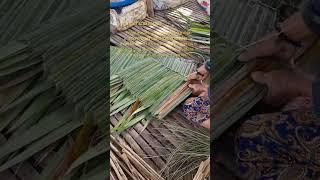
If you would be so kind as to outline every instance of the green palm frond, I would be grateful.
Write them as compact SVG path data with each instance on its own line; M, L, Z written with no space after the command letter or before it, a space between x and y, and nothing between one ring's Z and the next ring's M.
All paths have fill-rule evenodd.
M210 45L210 26L207 24L201 24L197 22L191 22L189 26L189 31L191 34L191 40L196 42L208 45Z
M192 42L197 43L197 47L195 51L205 56L207 57L205 58L210 58L210 47L211 35L210 22L200 22L202 23L189 19L187 18L189 17L184 17L187 19L188 25L189 38L188 39Z
M111 69L114 73L110 81L111 83L111 89L118 89L111 92L111 107L110 111L111 115L115 114L128 108L134 104L137 100L141 101L141 105L135 109L133 113L126 112L125 116L113 130L114 131L120 133L126 129L145 119L149 120L153 117L160 118L169 113L169 112L191 94L191 90L185 90L184 94L175 100L175 104L163 114L160 116L158 111L161 107L172 95L177 89L184 84L186 75L194 71L196 67L193 63L185 60L170 58L155 58L155 55L143 53L140 52L122 48L117 48L113 47L111 50L111 60ZM120 79L123 82L121 88L119 85ZM114 67L118 71L113 71Z

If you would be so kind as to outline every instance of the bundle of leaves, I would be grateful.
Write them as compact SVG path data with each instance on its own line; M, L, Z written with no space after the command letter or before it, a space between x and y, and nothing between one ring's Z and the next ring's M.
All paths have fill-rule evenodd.
M197 22L193 22L191 21L189 25L189 29L191 40L192 41L203 44L208 45L210 45L210 26L211 25Z

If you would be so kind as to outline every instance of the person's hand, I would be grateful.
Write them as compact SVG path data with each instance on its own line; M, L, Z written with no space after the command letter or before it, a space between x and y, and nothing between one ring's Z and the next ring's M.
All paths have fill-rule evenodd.
M204 65L203 65L199 67L196 72L195 72L191 74L187 77L187 81L190 83L195 80L195 81L199 81L204 80L208 77L209 73L206 69Z
M201 125L203 127L207 129L210 129L210 119L208 119L204 121Z
M264 38L251 46L250 46L238 57L240 61L247 62L247 61L256 60L257 58L268 57L273 57L273 59L279 59L285 62L293 63L292 60L297 50L295 46L284 40L280 40L278 36L279 32L274 32ZM303 47L307 47L311 45L318 36L312 32L307 26L304 22L303 18L301 13L296 13L290 17L280 25L281 29L287 37L296 42L300 42Z
M265 100L266 103L274 106L279 107L284 105L290 101L297 97L312 97L312 85L313 77L308 75L291 71L283 70L274 70L276 71L264 72L258 71L251 74L253 80L258 83L266 85L268 88L268 94Z
M188 85L188 87L192 90L192 94L198 96L208 97L208 85L197 82L198 83L193 83Z

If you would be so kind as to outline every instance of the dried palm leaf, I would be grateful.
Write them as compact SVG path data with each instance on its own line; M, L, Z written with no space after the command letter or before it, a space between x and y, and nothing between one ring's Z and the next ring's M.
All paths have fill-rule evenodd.
M174 125L171 123L166 123L166 126L175 134L178 146L174 148L169 156L168 156L166 165L161 172L166 175L166 179L183 179L189 175L195 175L201 163L210 157L210 138L209 133L207 130L200 128L188 128L182 127L178 125Z
M201 162L201 163L197 172L193 179L194 180L204 180L208 178L210 174L210 158L209 158L205 161Z

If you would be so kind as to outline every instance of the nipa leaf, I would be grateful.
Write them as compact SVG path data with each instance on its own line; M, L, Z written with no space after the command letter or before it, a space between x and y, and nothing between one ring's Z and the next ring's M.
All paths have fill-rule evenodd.
M74 120L55 130L51 133L27 147L28 148L12 159L11 159L0 167L0 172L1 172L25 160L29 158L54 142L62 138L74 130L80 127L82 124L78 121Z
M65 124L69 121L71 120L71 116L70 109L69 109L65 107L61 107L61 108L54 112L46 116L38 123L30 128L29 130L25 132L18 136L8 139L8 141L1 147L0 148L0 159L5 156L27 145L40 138L49 133L55 129Z
M7 126L17 118L21 113L28 104L30 102L25 102L23 103L18 107L9 111L5 112L6 113L1 113L0 122L0 131L4 130Z
M37 97L25 111L10 127L8 131L9 132L11 132L18 128L20 126L27 120L31 118L32 118L35 120L41 116L47 109L48 107L54 99L54 94L51 92L45 91L47 92L45 92Z
M34 88L23 95L18 99L13 102L10 105L2 107L1 106L0 113L2 113L19 105L24 102L33 98L37 95L53 87L53 84L46 82L39 82Z

